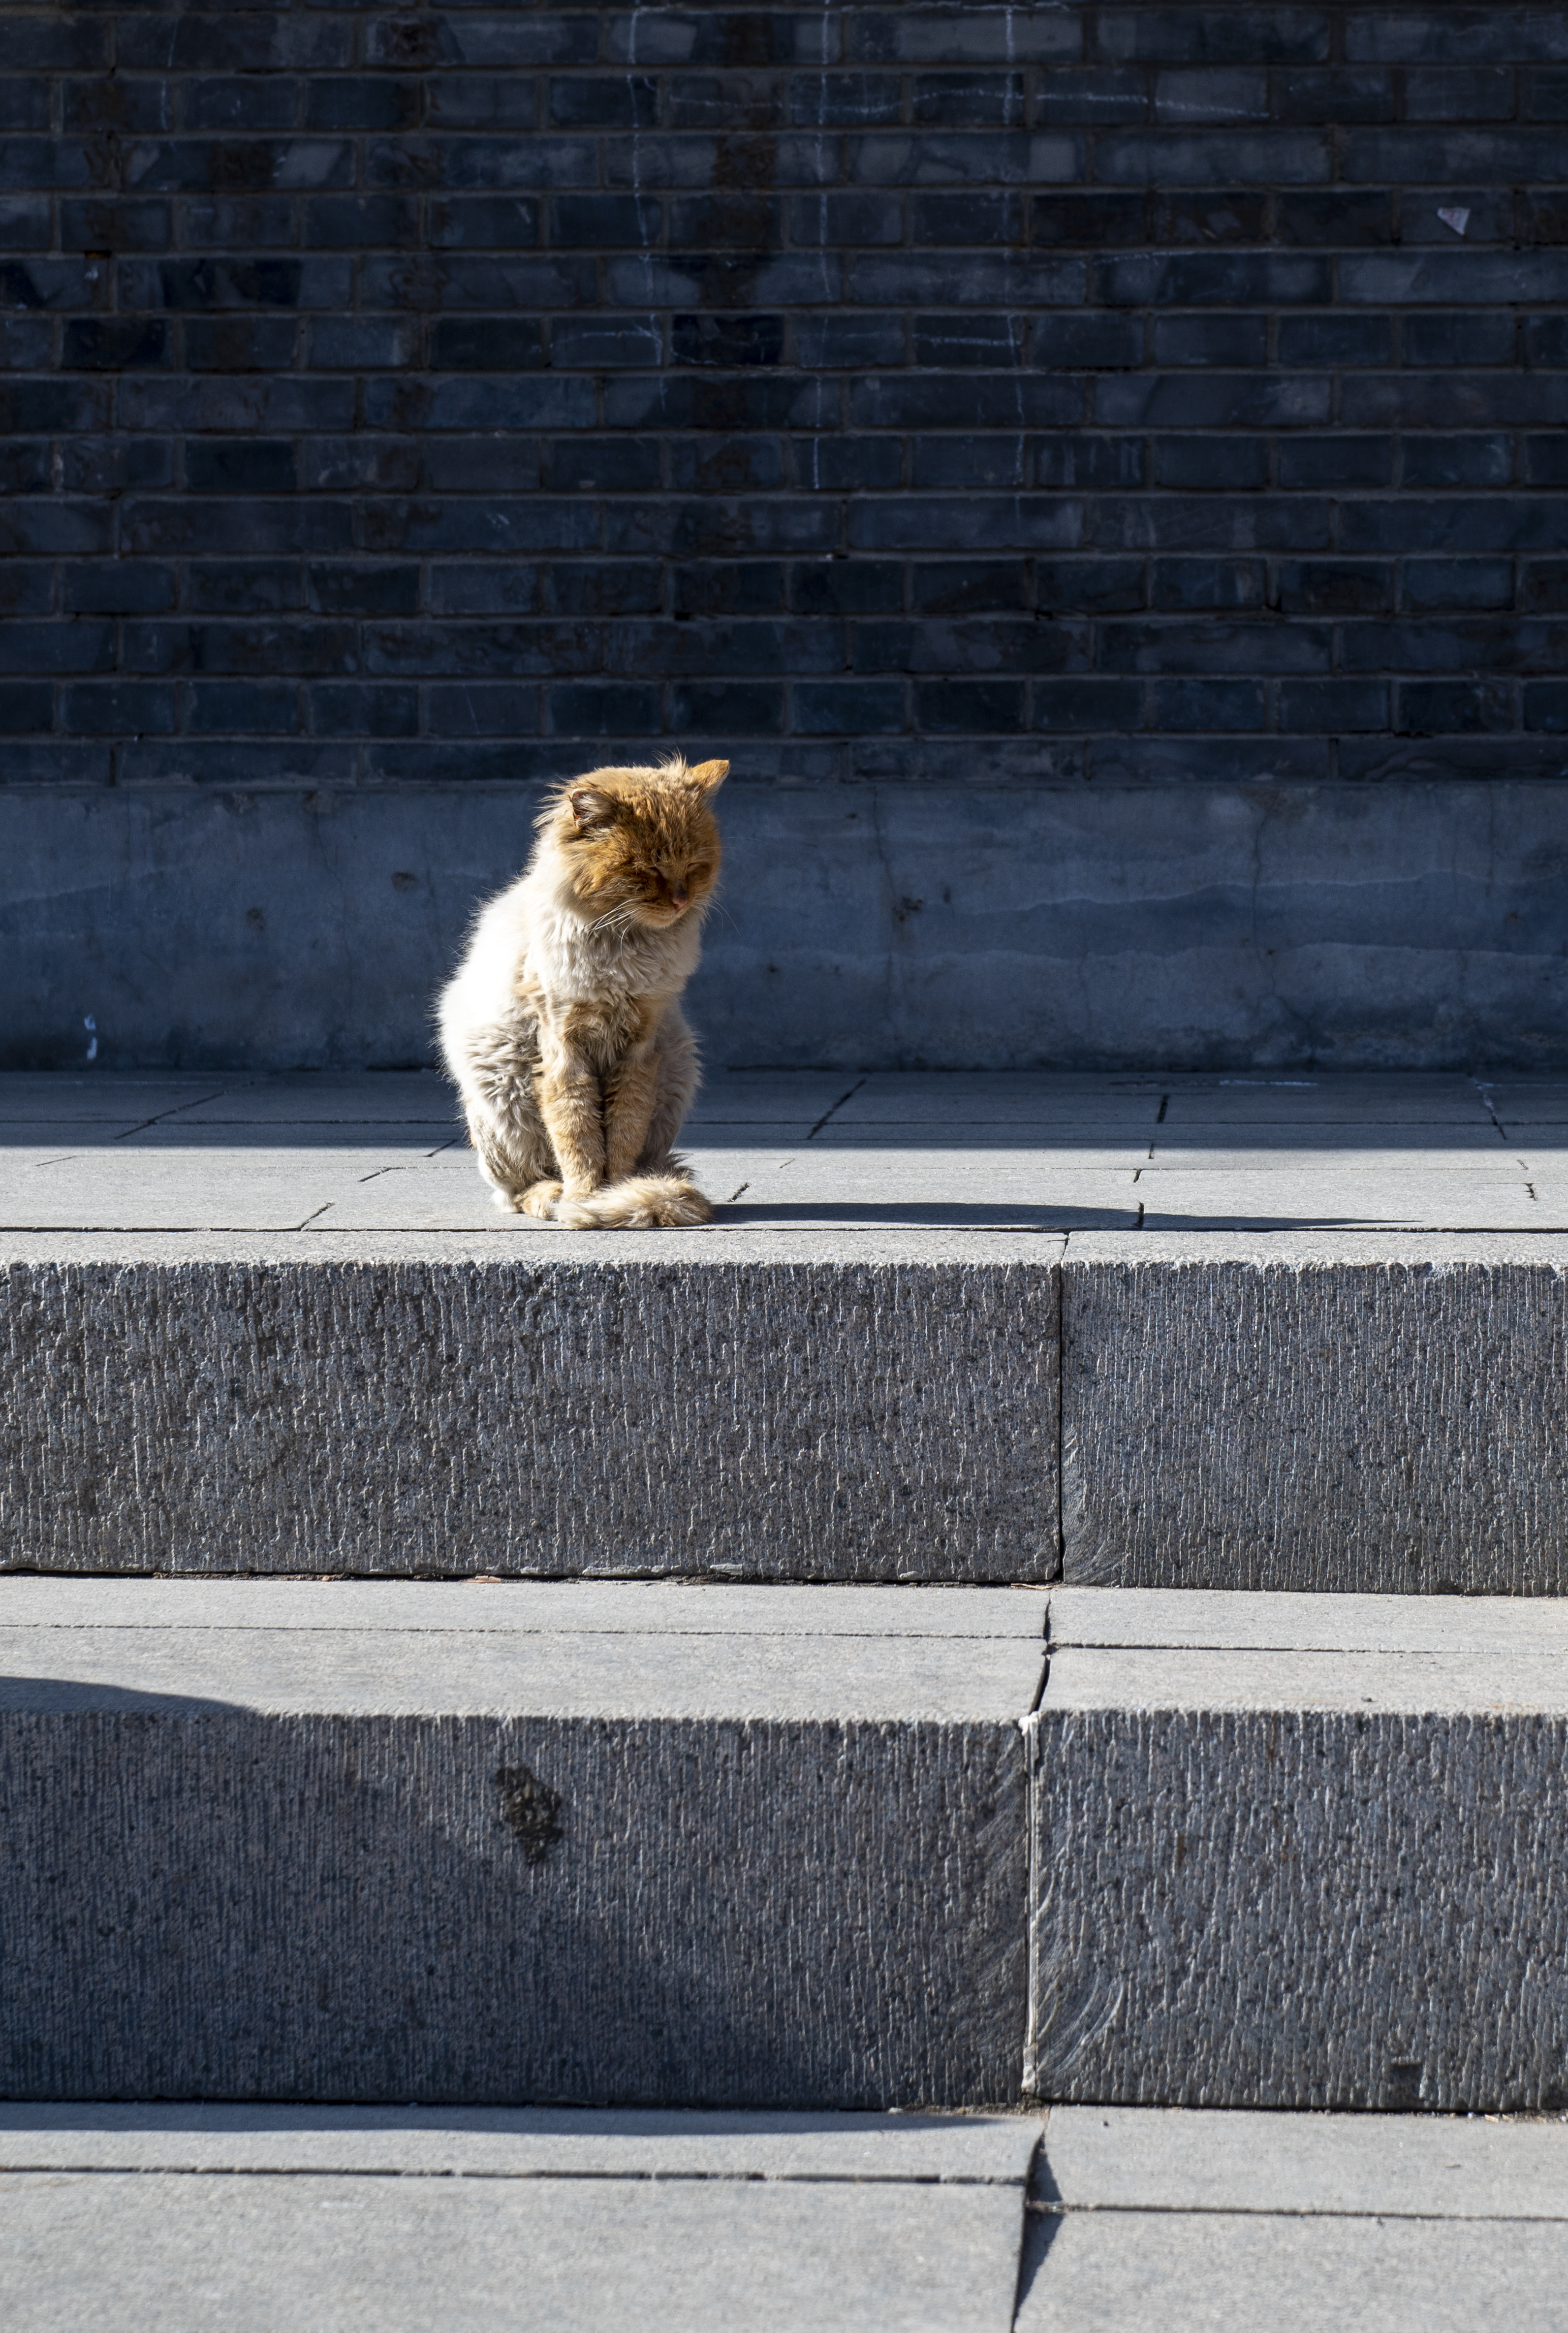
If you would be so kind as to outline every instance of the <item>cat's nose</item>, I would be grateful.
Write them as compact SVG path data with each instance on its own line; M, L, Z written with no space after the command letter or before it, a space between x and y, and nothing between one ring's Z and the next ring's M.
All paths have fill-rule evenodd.
M684 882L676 881L670 885L670 894L673 903L678 907L683 907L688 903L689 894L686 887Z

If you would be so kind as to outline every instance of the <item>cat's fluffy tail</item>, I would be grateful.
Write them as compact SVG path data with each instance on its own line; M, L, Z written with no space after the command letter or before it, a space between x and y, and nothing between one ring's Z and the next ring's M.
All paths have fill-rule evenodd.
M713 1206L692 1181L677 1174L634 1175L585 1196L558 1199L552 1210L552 1221L564 1227L575 1229L621 1227L641 1228L696 1226L712 1219Z

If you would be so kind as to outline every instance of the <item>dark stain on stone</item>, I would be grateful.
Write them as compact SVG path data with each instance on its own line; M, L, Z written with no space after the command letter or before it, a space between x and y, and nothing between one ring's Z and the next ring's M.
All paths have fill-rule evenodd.
M1420 2107L1423 2079L1424 2069L1420 2061L1392 2062L1388 2066L1384 2101L1386 2108L1395 2111L1410 2111Z
M499 1769L493 1778L501 1792L502 1819L520 1843L530 1864L543 1863L550 1847L564 1835L557 1816L561 1803L560 1794L540 1781L526 1765Z

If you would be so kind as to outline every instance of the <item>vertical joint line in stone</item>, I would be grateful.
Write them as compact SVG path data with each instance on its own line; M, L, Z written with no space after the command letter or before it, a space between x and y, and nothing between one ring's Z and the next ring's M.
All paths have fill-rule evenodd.
M1040 1705L1048 1679L1048 1650L1042 1661L1035 1706L1020 1723L1026 1762L1026 1858L1024 1916L1026 1961L1025 2027L1021 2054L1021 2096L1026 2104L1037 2103L1036 2047L1037 2022L1037 1958L1033 1930L1038 1915L1039 1771L1041 1762Z
M1056 1415L1053 1460L1056 1485L1053 1579L1060 1580L1065 1575L1065 1515L1064 1483L1065 1386L1066 1360L1065 1347L1065 1292L1067 1243L1064 1241L1061 1253L1053 1267L1055 1292L1054 1304L1056 1362Z

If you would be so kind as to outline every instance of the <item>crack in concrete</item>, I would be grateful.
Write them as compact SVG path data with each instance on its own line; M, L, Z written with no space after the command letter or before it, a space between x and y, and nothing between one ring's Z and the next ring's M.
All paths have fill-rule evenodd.
M810 1128L806 1138L809 1142L820 1131L846 1102L866 1084L867 1078L863 1076L836 1100Z

